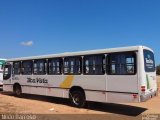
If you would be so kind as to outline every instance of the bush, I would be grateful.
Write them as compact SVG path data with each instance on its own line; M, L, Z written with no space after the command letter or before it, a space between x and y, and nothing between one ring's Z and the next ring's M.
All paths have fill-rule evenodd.
M156 66L156 71L157 75L160 75L160 65Z

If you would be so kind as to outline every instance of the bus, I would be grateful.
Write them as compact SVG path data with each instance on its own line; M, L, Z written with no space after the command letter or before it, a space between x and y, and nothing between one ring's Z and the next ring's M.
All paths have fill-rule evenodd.
M0 57L0 90L4 89L3 88L3 68L5 61L5 59L1 59Z
M75 52L69 52L58 54L56 54L37 56L16 58L12 59L8 59L4 67L4 91L14 92L16 96L20 96L23 93L40 95L57 97L66 98L70 99L71 103L76 107L84 107L87 101L91 101L107 103L115 103L138 102L142 102L147 100L152 97L157 95L157 86L154 53L151 48L144 46L130 46L128 47L124 47L105 49L94 50Z

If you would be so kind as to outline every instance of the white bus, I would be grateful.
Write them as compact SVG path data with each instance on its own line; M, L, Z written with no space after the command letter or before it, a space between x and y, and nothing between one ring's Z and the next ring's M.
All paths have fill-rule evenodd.
M74 106L79 107L83 107L87 101L106 102L114 103L135 102L140 102L145 101L151 97L156 96L157 92L157 87L155 67L154 53L150 48L143 46L133 46L129 47L126 47L86 51L77 52L73 52L58 54L38 56L17 58L13 59L8 59L5 65L4 70L4 91L9 91L14 92L18 97L22 93L33 94L66 98L69 98Z
M3 89L3 68L5 61L5 59L1 59L0 57L0 89Z

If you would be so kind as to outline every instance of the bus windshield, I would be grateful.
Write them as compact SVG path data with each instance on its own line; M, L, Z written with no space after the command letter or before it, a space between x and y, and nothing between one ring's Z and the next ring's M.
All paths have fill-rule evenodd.
M148 72L154 72L155 70L155 63L154 56L153 52L152 52L148 50L144 50L144 61L145 71Z

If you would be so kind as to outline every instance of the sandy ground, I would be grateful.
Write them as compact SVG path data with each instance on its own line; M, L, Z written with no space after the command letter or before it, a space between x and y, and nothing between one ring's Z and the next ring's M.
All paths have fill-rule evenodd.
M101 103L91 103L91 102L86 106L87 107L82 109L76 108L70 106L70 102L66 99L55 98L51 97L42 96L30 95L25 95L21 98L19 98L15 97L12 93L8 93L0 91L0 113L3 114L45 114L45 115L53 117L53 115L58 115L56 119L65 119L67 118L71 120L71 119L78 118L82 119L82 113L83 115L83 119L87 120L92 118L93 119L100 119L102 120L107 118L112 119L118 118L118 120L123 119L129 120L130 119L142 119L142 115L151 114L160 114L160 95L153 98L145 102L139 103L119 104L113 104L109 103L105 104ZM160 76L157 77L159 86L160 88ZM65 115L71 115L69 116L64 117L66 116ZM160 120L160 115L159 118Z

